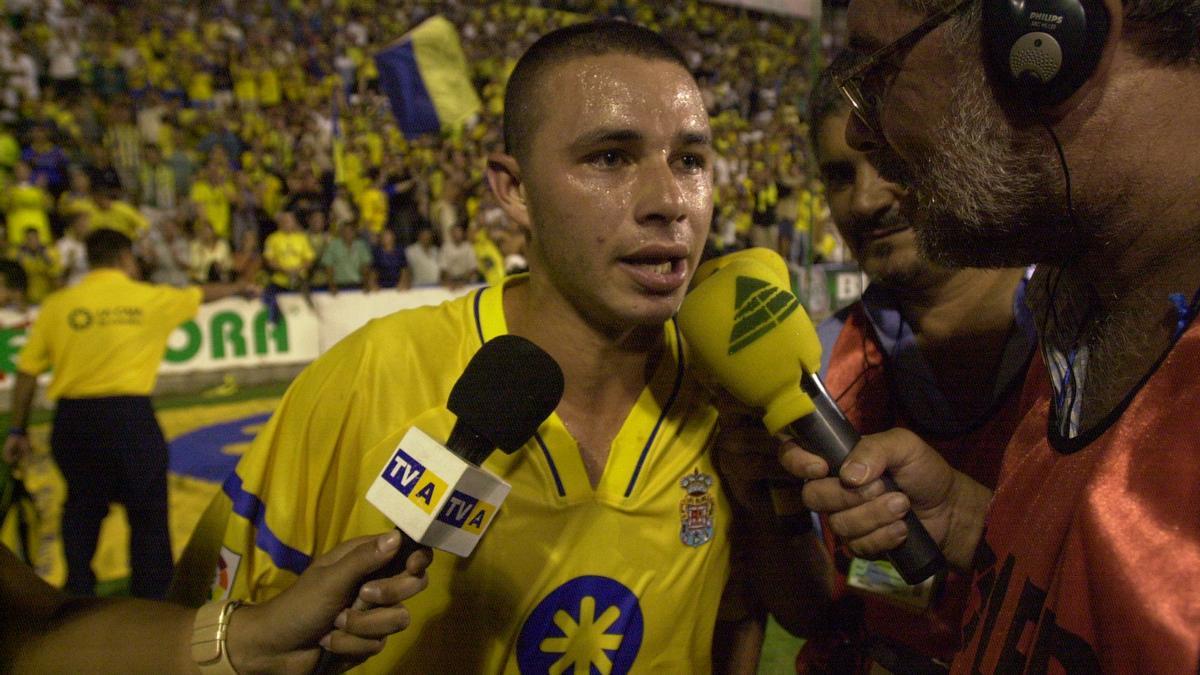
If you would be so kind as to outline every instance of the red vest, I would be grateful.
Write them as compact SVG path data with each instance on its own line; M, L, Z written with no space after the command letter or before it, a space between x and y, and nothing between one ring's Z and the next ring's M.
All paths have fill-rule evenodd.
M995 485L1004 448L1022 416L1020 382L1015 382L992 413L977 428L956 436L939 438L913 426L892 396L892 386L904 386L904 382L890 382L886 356L860 301L853 306L832 350L825 380L826 386L857 430L863 434L877 433L895 427L909 428L916 432L941 453L952 466L988 486ZM965 575L949 572L942 587L924 611L896 604L878 595L846 586L846 577L851 559L849 551L837 545L827 527L823 529L834 556L837 571L835 591L843 607L850 593L862 597L863 625L858 629L859 637L880 638L928 658L948 664L960 647L960 622L969 594L969 580ZM856 638L842 635L841 640Z
M1195 416L1200 409L1200 324L1191 327L1113 421L1094 438L1052 443L1048 437L1051 393L1045 370L1027 380L1026 395L1033 405L1009 445L989 515L985 537L977 553L975 579L963 633L966 645L953 664L953 672L1196 673L1200 656L1200 424Z

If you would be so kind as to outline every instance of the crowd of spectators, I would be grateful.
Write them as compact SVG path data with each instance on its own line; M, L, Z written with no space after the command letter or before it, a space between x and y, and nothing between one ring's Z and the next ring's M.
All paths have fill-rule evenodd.
M405 0L262 0L97 2L78 0L8 0L0 33L0 188L0 255L24 267L31 304L87 273L81 240L90 228L109 227L132 236L147 279L165 283L248 281L289 289L380 288L495 281L524 267L525 233L509 224L482 182L485 156L501 148L500 120L505 79L517 57L537 36L564 23L596 16L622 16L660 30L681 50L699 81L712 118L717 152L713 247L719 250L753 244L777 247L794 258L808 255L809 223L817 220L809 179L803 106L810 69L806 22L689 0L640 3L606 0L535 3ZM484 109L462 127L411 139L401 134L381 93L372 54L437 12L455 23ZM819 255L831 246L827 238L815 247Z

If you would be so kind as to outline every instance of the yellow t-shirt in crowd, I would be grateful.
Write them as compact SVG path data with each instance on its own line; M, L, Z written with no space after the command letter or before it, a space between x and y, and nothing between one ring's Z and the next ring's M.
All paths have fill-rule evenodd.
M89 195L84 195L80 196L69 191L65 191L59 196L57 208L58 212L69 222L77 215L84 213L94 217L97 207L95 202Z
M279 285L285 286L289 283L287 273L300 270L304 265L309 264L315 259L315 253L305 232L290 232L276 231L268 236L264 245L264 258L277 272L272 275L272 280Z
M220 238L228 238L230 229L232 196L236 193L232 182L227 181L214 185L203 179L198 179L193 183L190 193L190 199L198 205L213 228L216 235Z
M504 282L505 275L504 257L497 246L483 229L477 231L472 242L479 272L488 285L497 286Z
M255 71L249 67L231 66L233 81L233 90L235 98L240 104L254 106L258 101L258 84Z
M193 74L188 84L187 91L188 97L191 101L201 103L207 103L212 101L214 92L213 89L213 79L212 74L204 70L196 70Z
M383 190L372 186L364 189L360 192L358 202L361 223L370 233L379 233L386 223L388 212L387 197Z
M513 489L470 559L435 552L428 589L405 602L413 620L407 630L389 637L384 651L362 665L365 672L462 673L587 672L590 666L613 672L708 673L717 608L729 574L731 508L716 477L710 453L717 414L707 393L686 371L677 327L670 321L664 327L665 354L613 442L608 463L596 488L591 485L576 442L556 414L543 423L534 438L512 455L495 452L483 467L510 483ZM210 507L198 532L220 532L219 521L227 520L215 595L263 601L290 586L315 556L350 537L387 531L393 525L363 498L369 486L388 464L400 438L412 425L444 440L454 421L444 406L450 390L482 343L506 332L501 287L488 287L439 306L403 311L375 320L338 343L300 375ZM213 569L184 569L181 578L213 579Z
M57 249L52 246L45 246L41 255L31 255L23 249L17 249L16 256L17 260L26 273L27 279L26 298L30 304L40 304L47 295L56 287L56 283L61 273L61 268Z
M164 285L153 285L132 280L123 272L109 267L92 271L76 285L51 294L42 305L17 362L18 371L34 376L54 368L48 395L51 399L131 395L149 395L153 389L170 333L182 323L194 317L202 300L202 291L197 287L180 289Z
M91 215L91 230L106 228L122 233L133 240L137 240L145 230L149 228L149 222L136 208L124 201L113 200L107 209L97 206Z
M5 212L9 243L19 247L24 240L26 230L33 228L38 234L39 241L48 247L52 242L48 212L53 203L49 193L36 185L25 183L10 185L4 193Z
M278 105L282 99L282 91L278 72L272 67L268 65L264 65L258 71L258 92L261 105L265 107L272 107Z

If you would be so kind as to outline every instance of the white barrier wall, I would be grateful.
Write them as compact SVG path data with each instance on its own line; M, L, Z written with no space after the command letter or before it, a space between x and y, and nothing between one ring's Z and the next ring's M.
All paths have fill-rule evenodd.
M232 298L202 305L195 319L184 323L172 333L160 372L173 374L193 372L219 372L238 368L310 362L338 341L370 320L402 309L438 304L467 292L469 288L452 291L438 287L403 291L385 290L368 293L360 291L342 291L335 295L315 293L307 300L299 294L281 294L278 299L280 321L272 323L267 308L261 301ZM11 388L17 359L28 329L36 315L37 307L21 312L0 309L0 389Z

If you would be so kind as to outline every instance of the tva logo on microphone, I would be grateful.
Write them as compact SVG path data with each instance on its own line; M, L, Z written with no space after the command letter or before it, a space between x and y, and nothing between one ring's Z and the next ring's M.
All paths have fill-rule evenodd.
M402 450L398 447L387 469L383 472L382 477L413 503L427 513L432 513L434 505L441 502L447 490L446 483L426 467Z
M423 544L463 556L469 555L491 522L510 489L507 483L458 457L415 426L408 431L368 491L367 499L405 533Z

